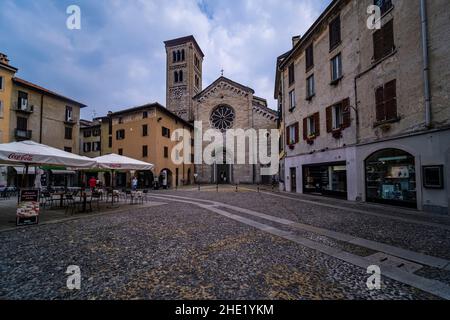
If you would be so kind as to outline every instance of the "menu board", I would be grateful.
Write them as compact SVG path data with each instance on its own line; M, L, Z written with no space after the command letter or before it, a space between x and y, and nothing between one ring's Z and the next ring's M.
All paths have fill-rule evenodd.
M17 226L21 226L28 225L38 224L39 218L40 209L39 194L39 190L31 189L27 190L25 189L20 191L18 206L17 208L16 221Z

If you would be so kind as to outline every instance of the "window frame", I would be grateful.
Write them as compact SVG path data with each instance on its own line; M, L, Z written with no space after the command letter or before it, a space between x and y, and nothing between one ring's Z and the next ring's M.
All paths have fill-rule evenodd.
M330 61L331 67L331 84L333 84L337 82L342 79L343 75L342 56L342 54L341 53L337 53ZM335 70L336 72L336 78L335 75ZM336 64L337 61L337 66Z
M295 84L295 67L294 63L293 63L289 65L288 70L288 80L289 86L293 86L291 85Z
M143 145L142 148L142 156L143 158L147 158L148 156L148 145Z
M315 78L314 74L311 74L306 80L306 98L307 100L311 100L315 95L316 94L315 89Z
M65 126L65 130L64 139L67 140L73 140L73 128L69 126ZM70 133L70 134L67 133L71 132Z
M306 72L310 71L313 67L314 69L314 43L311 43L305 50L305 68Z
M341 43L342 41L342 28L340 14L338 14L329 24L329 38L330 52L337 48ZM337 25L339 27L336 27L336 23ZM333 38L336 37L336 39Z
M3 92L5 89L5 80L4 76L0 76L0 92Z
M125 140L125 129L120 129L116 130L116 140L119 141ZM123 134L123 135L121 134L122 132Z
M144 137L148 137L149 133L148 135L148 126L149 125L145 124L143 125L142 126L142 136Z
M296 100L295 89L294 89L289 92L289 111L291 112L295 110L296 108Z

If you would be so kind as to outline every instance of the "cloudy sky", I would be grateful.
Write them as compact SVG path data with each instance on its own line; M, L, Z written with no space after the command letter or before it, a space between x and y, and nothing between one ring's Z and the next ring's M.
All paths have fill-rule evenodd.
M108 112L155 101L165 105L165 67L166 59L163 41L191 34L195 36L205 54L203 88L219 77L222 67L227 77L253 88L257 95L268 99L270 107L277 105L273 99L273 87L276 57L290 49L292 36L305 32L331 0L109 0L0 0L0 51L7 54L13 66L19 68L18 76L87 104L89 108L84 109L82 116L90 120L94 113L99 116ZM67 30L67 7L74 4L81 8L81 30Z

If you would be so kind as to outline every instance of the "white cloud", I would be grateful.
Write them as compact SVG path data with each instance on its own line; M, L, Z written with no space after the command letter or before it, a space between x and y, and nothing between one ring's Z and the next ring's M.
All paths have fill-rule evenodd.
M226 76L253 88L258 96L268 99L271 106L275 106L273 99L273 82L276 57L290 49L292 36L306 31L325 4L315 0L213 0L179 0L167 1L151 0L77 1L82 11L82 31L70 31L65 28L65 11L68 1L46 1L19 3L12 0L3 0L0 16L0 38L5 40L5 48L12 64L22 69L20 75L87 104L93 108L85 111L84 116L89 117L94 107L98 114L153 101L165 104L165 51L163 41L193 33L206 56L204 62L204 87L219 77L222 67Z

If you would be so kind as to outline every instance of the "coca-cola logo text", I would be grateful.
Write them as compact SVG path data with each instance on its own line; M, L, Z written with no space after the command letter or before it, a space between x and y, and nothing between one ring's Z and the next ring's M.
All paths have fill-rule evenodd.
M28 154L17 154L13 153L8 156L8 159L17 161L26 162L32 162L33 160L33 156Z

